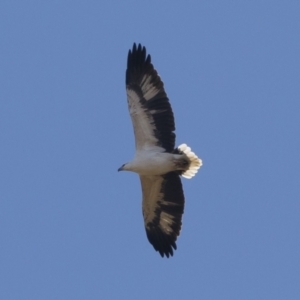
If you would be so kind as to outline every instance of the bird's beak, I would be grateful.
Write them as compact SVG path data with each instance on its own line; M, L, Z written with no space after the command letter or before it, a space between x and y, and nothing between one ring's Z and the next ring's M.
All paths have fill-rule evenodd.
M119 173L119 171L123 171L123 166L119 168L118 171Z

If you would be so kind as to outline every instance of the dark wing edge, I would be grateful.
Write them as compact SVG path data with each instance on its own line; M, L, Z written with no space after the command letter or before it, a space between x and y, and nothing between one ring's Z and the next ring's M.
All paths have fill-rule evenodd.
M156 200L157 202L155 206L154 217L145 224L146 233L149 241L153 246L155 250L159 252L162 257L166 256L167 257L173 256L173 250L177 249L176 241L178 236L179 236L182 224L182 216L184 212L184 195L181 180L178 174L171 172L162 176L163 178L159 195L162 198Z
M151 56L146 54L146 48L141 46L141 44L137 45L134 43L132 50L129 50L128 54L126 76L126 88L135 92L140 97L140 103L148 115L151 116L156 129L154 133L159 142L159 146L163 147L168 153L173 151L175 144L175 125L173 112L169 100L165 91L163 82L151 62Z

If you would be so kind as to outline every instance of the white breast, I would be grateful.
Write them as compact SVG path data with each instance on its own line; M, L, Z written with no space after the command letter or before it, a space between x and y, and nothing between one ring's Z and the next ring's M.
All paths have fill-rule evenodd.
M131 167L132 171L137 173L141 175L162 175L174 170L173 156L175 155L168 153L162 153L147 151L143 151L141 152L137 152L135 157L133 161L131 161Z

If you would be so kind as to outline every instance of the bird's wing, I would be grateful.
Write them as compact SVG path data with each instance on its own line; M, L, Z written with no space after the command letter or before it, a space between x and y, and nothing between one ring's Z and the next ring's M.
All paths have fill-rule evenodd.
M145 226L146 231L149 242L153 245L154 249L159 252L162 257L165 255L168 257L173 255L173 249L176 250L176 240L180 233L182 222L182 217L184 210L184 196L180 176L174 172L171 172L161 176L140 176L143 195L143 200L142 207Z
M152 64L150 55L146 55L146 49L139 44L137 48L135 43L132 50L129 50L128 57L126 75L126 87L129 111L131 116L134 130L137 151L142 150L148 150L157 147L162 147L165 151L170 152L174 149L175 141L175 129L173 112L168 98L164 89L164 85Z

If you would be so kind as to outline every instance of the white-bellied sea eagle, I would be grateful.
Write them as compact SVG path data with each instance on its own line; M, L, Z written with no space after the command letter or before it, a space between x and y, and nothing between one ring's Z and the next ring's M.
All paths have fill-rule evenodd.
M135 44L128 54L126 77L126 86L128 105L134 131L136 148L134 159L120 167L118 171L130 171L139 173L143 195L142 208L146 233L149 241L162 257L166 255L168 257L173 255L173 249L176 250L176 240L180 233L184 208L184 196L180 176L190 178L194 176L203 163L191 150L185 143L175 148L175 128L173 112L162 81L152 64L150 54L146 55L146 48Z

